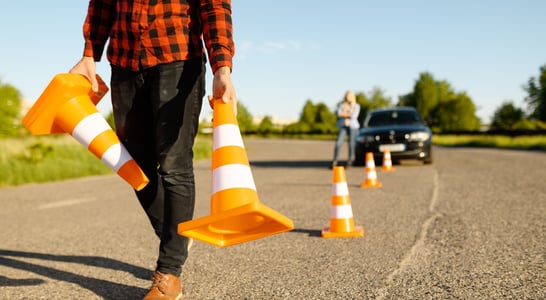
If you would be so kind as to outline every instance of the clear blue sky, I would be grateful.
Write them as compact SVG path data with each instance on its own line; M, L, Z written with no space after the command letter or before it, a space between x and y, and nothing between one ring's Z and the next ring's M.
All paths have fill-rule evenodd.
M367 93L375 86L380 87L396 104L398 96L411 92L420 72L429 72L438 80L447 80L457 92L467 92L478 108L477 115L487 123L495 110L502 102L511 101L523 108L525 93L522 88L530 77L539 75L539 68L546 63L546 0L467 0L447 1L425 0L391 0L379 1L357 0L336 1L284 0L271 1L239 0L233 2L234 34L236 44L233 77L239 99L254 116L268 115L283 118L297 118L306 100L325 103L333 108L347 90ZM67 72L81 56L83 43L81 30L88 2L84 0L63 1L1 1L0 6L0 81L14 86L22 92L24 99L35 101L55 74ZM104 58L98 65L98 73L109 81L109 66ZM109 95L98 106L104 113L110 110ZM203 113L210 113L210 109L205 107ZM207 93L211 92L209 79Z

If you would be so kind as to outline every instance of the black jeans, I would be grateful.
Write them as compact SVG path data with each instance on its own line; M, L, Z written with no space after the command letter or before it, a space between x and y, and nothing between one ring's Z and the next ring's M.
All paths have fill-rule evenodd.
M156 271L179 276L183 265L187 257L187 249L188 239L177 234L178 224L192 219L195 201L195 185L193 167L193 145L198 126L198 121L205 92L205 65L202 58L188 61L169 63L138 71L125 70L112 65L111 88L113 110L117 134L126 148L150 180L149 184L136 194L160 241Z

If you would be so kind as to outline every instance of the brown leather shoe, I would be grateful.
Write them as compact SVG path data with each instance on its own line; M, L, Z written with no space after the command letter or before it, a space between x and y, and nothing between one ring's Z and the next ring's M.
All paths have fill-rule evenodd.
M143 299L144 300L180 300L182 297L182 288L178 277L174 275L170 274L165 274L158 271L155 271L152 278L152 285L150 289Z

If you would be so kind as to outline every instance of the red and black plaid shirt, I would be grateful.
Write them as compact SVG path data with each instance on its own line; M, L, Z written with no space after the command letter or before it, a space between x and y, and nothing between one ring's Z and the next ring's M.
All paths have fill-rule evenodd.
M204 40L213 72L218 68L224 66L232 67L232 58L235 50L232 35L231 0L90 0L88 12L84 25L85 48L84 56L94 57L95 61L100 61L107 41L109 39L107 57L111 64L121 67L136 70L154 66L158 64L200 57L204 51L201 36Z

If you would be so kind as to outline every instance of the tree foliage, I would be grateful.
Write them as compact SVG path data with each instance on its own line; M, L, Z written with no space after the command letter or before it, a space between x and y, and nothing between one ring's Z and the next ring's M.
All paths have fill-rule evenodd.
M356 94L356 101L360 106L360 113L358 117L359 123L362 124L366 115L369 110L386 107L392 106L392 102L391 98L385 95L385 91L379 87L375 86L368 92L368 96L364 93L360 92Z
M288 125L284 130L285 133L295 134L298 133L325 134L337 132L336 123L336 115L328 107L325 103L321 102L314 104L311 100L307 100L305 103L299 118L298 122Z
M511 101L506 101L501 106L496 109L492 118L491 127L493 129L500 129L509 130L514 129L516 124L524 119L525 115L524 111L520 108L516 107Z
M532 77L529 79L527 85L523 87L528 94L524 100L528 105L530 111L529 116L546 123L546 64L539 68L541 69L538 78Z
M300 116L299 122L305 123L308 124L312 124L315 120L316 108L312 101L308 99L305 103L301 113Z
M438 95L438 86L432 75L429 73L422 73L419 78L416 82L414 88L413 94L414 94L413 98L414 104L417 109L421 115L423 119L428 119L431 112L439 102Z
M447 80L436 80L430 72L421 72L415 82L412 91L398 97L398 106L414 106L435 132L464 131L480 130L480 121L476 114L476 107L467 92L456 92ZM265 135L275 132L279 132L295 134L305 133L318 134L328 134L337 132L336 123L336 107L329 108L324 102L313 103L309 98L304 104L298 121L281 129L275 126L270 116L264 117L259 124L254 124L254 119L247 108L239 100L237 106L238 110L237 120L242 134L257 133ZM524 100L527 105L526 111L517 107L510 101L502 103L495 111L490 124L493 129L514 130L522 129L529 130L544 130L546 126L546 64L539 68L540 72L537 77L531 77L523 87L527 94ZM0 137L15 136L21 134L21 93L14 87L0 81ZM393 102L380 87L376 86L366 93L362 92L355 93L356 99L361 108L358 119L361 124L368 111L372 109L392 106ZM107 118L108 122L114 129L113 116L111 113ZM338 104L344 100L340 97Z
M273 133L274 129L274 125L270 116L265 116L261 121L257 129L257 133L263 135L267 135Z
M416 108L424 120L430 124L434 131L439 132L446 131L477 130L480 128L480 121L476 114L476 108L471 98L464 92L456 93L447 81L437 81L428 71L420 74L414 86L413 91L400 97L398 104L400 106L412 106Z
M241 101L237 101L237 120L239 127L240 130L242 134L249 133L254 133L256 130L256 128L253 121L253 117L248 110L245 105L243 105Z
M465 93L459 93L447 100L439 102L431 111L430 119L432 128L437 132L454 131L474 131L480 129L480 120L475 115L475 107L469 96Z
M311 125L311 129L312 133L332 133L337 130L336 125L337 118L335 114L329 108L325 103L321 102L315 106L315 116L314 121Z
M12 137L18 134L19 130L22 126L20 121L21 105L21 94L16 88L11 85L0 82L0 137Z

